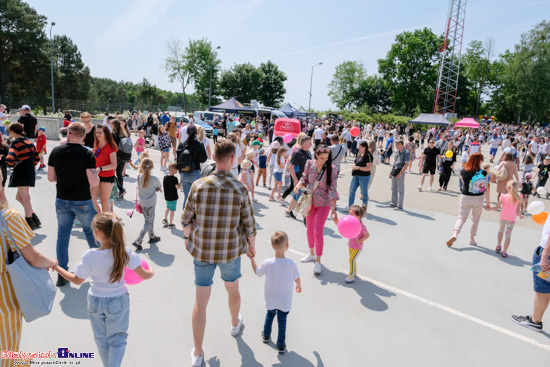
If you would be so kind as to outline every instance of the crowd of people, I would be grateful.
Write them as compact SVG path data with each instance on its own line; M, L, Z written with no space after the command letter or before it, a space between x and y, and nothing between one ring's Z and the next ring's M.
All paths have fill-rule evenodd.
M228 295L232 336L239 336L243 324L238 280L241 276L241 255L248 255L255 274L266 277L265 292L266 318L261 336L264 343L270 342L274 317L278 320L277 351L284 354L287 316L291 309L293 291L301 292L300 271L294 260L284 258L289 246L288 234L280 230L270 235L274 256L258 265L256 259L255 189L262 185L271 192L267 200L281 204L281 214L295 221L301 214L306 230L309 252L300 262L312 262L314 275L322 274L324 231L328 217L338 224L338 184L346 174L351 176L347 206L340 211L355 217L361 224L359 235L349 239L349 272L342 281L352 284L357 276L357 259L370 235L365 222L369 209L369 193L379 164L391 165L389 176L391 191L387 207L399 211L405 210L405 177L418 168L420 193L429 174L429 191L439 173L439 191L446 191L455 175L461 192L457 220L446 246L452 247L471 212L470 245L477 246L475 239L483 209L500 211L500 224L495 251L506 259L510 247L512 230L517 217L522 218L530 198L546 185L550 168L550 140L545 129L493 123L488 123L477 129L456 129L452 126L423 128L383 124L364 124L335 117L300 120L301 131L288 141L271 120L226 114L212 122L213 142L205 136L205 130L191 118L178 120L174 115L150 113L144 121L136 110L127 117L106 114L103 122L94 126L89 112L80 113L80 121L66 125L67 139L47 153L44 132L27 106L23 106L18 121L6 124L11 143L0 139L0 165L3 177L0 204L4 210L9 207L3 188L9 175L8 187L17 187L16 199L24 207L24 220L13 208L3 211L8 228L17 240L9 246L17 246L32 265L58 271L57 286L62 288L69 282L79 285L88 278L92 279L88 300L88 312L100 357L105 366L120 366L124 355L129 319L129 299L123 276L126 265L144 279L152 278L155 271L143 268L139 256L147 234L148 244L162 241L155 231L155 217L158 192L163 194L166 205L162 226L172 229L181 194L183 209L181 220L186 248L193 258L196 296L192 317L194 347L191 352L192 366L201 366L204 356L203 345L207 308L215 269L219 267ZM48 154L47 180L57 183L55 205L58 224L56 259L48 259L35 250L30 242L41 223L31 204L30 188L35 186L36 169L44 169L44 154ZM128 166L138 169L135 210L144 217L143 227L132 244L133 250L128 247L116 202L127 195L124 183ZM542 317L550 300L550 282L535 276L535 310L530 316L512 316L515 322L537 331L542 331ZM0 306L4 318L2 344L9 350L18 350L21 333L21 312L3 299ZM71 231L76 222L83 229L89 249L70 273L68 250ZM548 220L533 259L548 271L550 224ZM1 290L7 299L14 299L6 269L0 261ZM490 205L490 183L496 184L497 205ZM489 162L485 162L481 149L482 144L489 144ZM6 122L5 106L0 105L0 122ZM351 171L342 171L341 163L352 163ZM154 149L160 152L160 160L151 154ZM457 173L458 155L462 169Z

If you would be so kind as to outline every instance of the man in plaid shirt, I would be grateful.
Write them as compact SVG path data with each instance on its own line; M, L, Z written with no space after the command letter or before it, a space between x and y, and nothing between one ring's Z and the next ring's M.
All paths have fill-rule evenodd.
M236 147L230 140L222 139L216 143L214 157L216 169L212 174L195 181L191 187L182 218L187 249L194 259L196 298L192 316L194 347L191 353L192 366L201 366L204 355L202 347L206 322L206 309L211 292L212 279L216 268L218 266L228 294L231 319L231 335L239 336L243 320L240 310L240 295L237 281L241 276L241 265L240 256L245 253L250 257L255 257L255 240L256 232L253 211L247 188L232 175L230 171L236 158Z

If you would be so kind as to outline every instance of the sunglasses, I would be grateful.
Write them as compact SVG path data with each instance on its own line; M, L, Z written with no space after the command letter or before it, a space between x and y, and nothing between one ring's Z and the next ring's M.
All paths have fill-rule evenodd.
M100 148L97 148L95 153L95 157L99 157L98 156L100 152Z
M328 148L319 148L318 147L317 152L321 153L325 153L330 151L330 148L326 147Z

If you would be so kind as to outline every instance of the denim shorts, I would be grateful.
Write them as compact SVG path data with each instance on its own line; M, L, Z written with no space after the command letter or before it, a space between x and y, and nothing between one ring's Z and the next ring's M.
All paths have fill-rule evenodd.
M547 281L537 276L538 272L533 272L534 286L534 291L537 293L542 293L546 294L550 293L550 282ZM543 249L542 247L538 247L535 251L533 255L533 265L534 265L540 262Z
M283 173L284 172L274 172L274 177L275 181L282 181Z
M498 148L490 148L489 154L492 155L496 155L498 150Z
M217 264L215 263L204 262L193 260L195 276L195 285L201 287L210 287L213 283L213 278L216 267L220 268L221 277L223 281L231 283L237 281L241 276L241 258L239 257L229 262Z
M164 148L160 150L162 151L160 152L168 153L166 152L170 152L170 148Z
M177 201L178 200L174 200L170 201L166 200L167 209L169 209L171 211L176 211Z
M293 199L297 201L298 201L302 193L302 188L301 190L300 188L298 193L293 192L292 195Z

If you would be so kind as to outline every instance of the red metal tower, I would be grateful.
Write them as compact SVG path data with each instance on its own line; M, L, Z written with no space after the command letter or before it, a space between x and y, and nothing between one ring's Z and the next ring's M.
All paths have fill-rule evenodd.
M465 20L466 0L450 0L449 10L444 43L440 49L441 55L441 60L434 107L434 113L450 114L454 114L456 106L458 82L460 67L460 63L459 54L461 53Z

